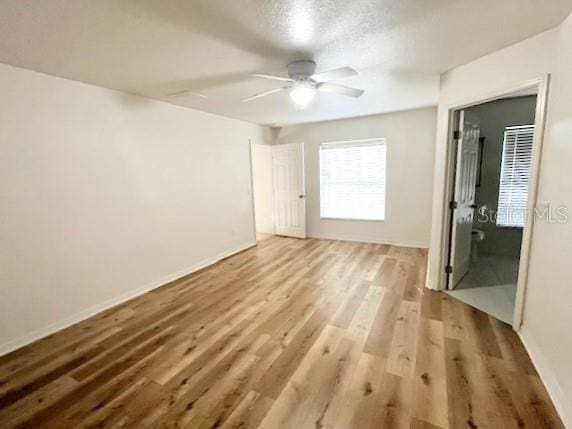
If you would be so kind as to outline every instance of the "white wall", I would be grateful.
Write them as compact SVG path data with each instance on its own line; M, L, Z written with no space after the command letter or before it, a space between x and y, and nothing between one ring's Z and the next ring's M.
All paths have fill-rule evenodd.
M273 189L272 156L271 146L262 144L251 144L252 162L253 190L254 199L256 232L274 234L274 212Z
M447 142L446 116L448 108L475 98L482 98L552 72L552 84L549 92L548 117L541 157L539 190L536 204L548 202L554 207L565 205L572 212L572 127L572 18L569 17L565 23L557 28L448 72L442 77L441 84L436 155L435 196L431 245L429 287L435 287L441 275L442 265L438 251L442 234L441 221L444 211L444 167ZM566 426L572 428L572 337L569 330L572 325L572 293L570 263L572 256L572 223L556 224L537 222L534 227L522 327L519 332Z
M0 205L0 354L92 314L110 305L179 276L229 253L253 244L255 240L252 210L249 139L255 142L265 138L261 127L192 110L0 64Z
M556 51L557 62L553 70L553 78L549 96L548 116L541 162L538 198L538 203L549 202L553 207L566 206L570 217L567 224L536 223L533 234L522 336L531 353L546 375L545 383L549 383L553 391L566 427L572 427L572 335L570 331L572 326L572 274L570 266L572 259L572 52L572 15L559 29Z
M277 140L278 144L301 142L305 143L307 231L309 236L363 241L393 243L407 246L428 247L430 234L434 146L436 119L436 108L425 108L386 114L350 119L284 127L280 130ZM319 144L326 142L374 138L385 137L387 141L387 157L386 220L381 222L320 219L319 158Z

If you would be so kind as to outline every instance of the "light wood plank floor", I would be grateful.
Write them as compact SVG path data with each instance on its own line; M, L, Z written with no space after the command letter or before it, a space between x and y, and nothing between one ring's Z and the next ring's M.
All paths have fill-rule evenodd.
M421 288L425 275L426 251L382 245L310 239L306 240L272 237L261 241L258 246L98 315L0 359L0 427L67 428L86 427L173 428L400 428L562 428L551 402L520 341L510 327L446 295Z

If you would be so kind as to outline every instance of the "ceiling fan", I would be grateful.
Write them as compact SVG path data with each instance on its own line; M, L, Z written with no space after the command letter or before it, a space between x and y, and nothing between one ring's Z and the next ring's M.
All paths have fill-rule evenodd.
M240 101L246 102L275 93L285 91L289 91L290 97L295 104L297 109L302 109L308 106L315 96L317 91L329 92L356 98L361 96L364 92L364 90L353 88L338 84L328 82L332 80L341 79L357 75L357 71L349 67L344 67L319 73L315 73L316 63L312 61L297 61L290 63L287 67L289 77L284 77L265 74L252 74L252 76L267 79L280 81L289 83L289 85L260 93L246 98Z

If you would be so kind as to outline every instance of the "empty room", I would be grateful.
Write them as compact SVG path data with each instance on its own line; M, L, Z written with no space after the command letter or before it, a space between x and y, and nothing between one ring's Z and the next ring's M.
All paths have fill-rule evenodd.
M395 429L572 428L572 20L571 0L234 0L2 0L0 8L0 428Z

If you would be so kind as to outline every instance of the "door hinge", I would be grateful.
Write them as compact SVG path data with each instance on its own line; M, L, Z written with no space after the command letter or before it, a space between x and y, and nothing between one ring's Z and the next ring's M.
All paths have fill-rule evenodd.
M453 270L453 267L451 265L447 265L445 268L446 275L447 274L452 274Z
M453 134L453 139L456 140L460 140L462 138L463 134L463 132L459 130L455 130Z
M452 210L457 209L457 205L458 206L456 201L450 201L449 206L450 209Z

